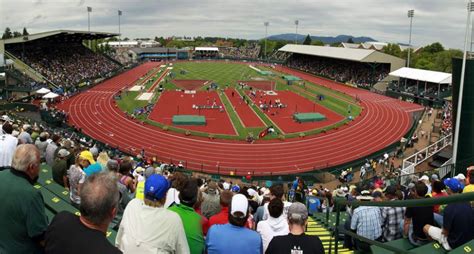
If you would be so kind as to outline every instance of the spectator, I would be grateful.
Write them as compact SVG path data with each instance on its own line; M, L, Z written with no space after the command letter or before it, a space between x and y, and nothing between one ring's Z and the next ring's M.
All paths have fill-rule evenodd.
M70 200L72 205L79 209L81 201L80 196L80 191L83 183L84 183L86 176L80 165L80 159L79 155L76 159L76 163L73 165L71 165L67 172L68 184L69 185L65 186L69 188Z
M12 161L14 154L16 148L18 144L18 139L11 135L13 131L13 126L9 123L7 122L2 124L2 132L0 135L0 171L5 170L11 167Z
M270 187L270 200L277 198L283 201L284 205L284 210L282 216L286 217L288 208L291 204L290 202L284 201L283 197L284 193L284 189L282 184L275 184ZM262 220L264 220L268 219L269 215L268 208L268 204L265 204L264 207L264 212Z
M48 145L48 143L47 141L49 136L47 132L41 132L38 139L36 139L35 144L38 149L39 149L40 153L41 160L44 161L45 159L46 149Z
M474 235L474 231L472 229L474 222L473 214L469 202L464 202L460 203L456 203L448 204L444 211L443 224L441 228L428 224L423 227L424 233L441 244L445 250L449 251L458 247L473 239ZM456 178L449 178L444 180L444 184L446 185L448 194L451 196L462 192L463 188L463 184Z
M69 150L64 149L60 149L58 153L54 163L52 167L52 174L53 180L57 183L62 186L64 186L67 181L67 169L68 171L67 163L67 159L70 154Z
M22 127L22 131L19 135L18 137L19 143L24 144L33 144L33 141L31 137L31 133L33 132L31 125L27 124L24 124Z
M45 154L45 159L47 164L51 167L53 166L56 152L57 148L58 149L61 138L59 135L55 134L52 137L52 142L50 142L47 146Z
M299 178L295 190L295 201L298 202L302 203L306 203L306 193L308 190L308 188L302 178Z
M95 253L99 254L116 253L123 253L112 245L109 242L105 236L109 225L116 213L119 199L119 194L113 174L103 173L98 173L88 177L82 187L80 194L81 201L80 208L81 215L77 216L69 212L65 211L58 213L52 221L47 230L45 240L45 254L66 253Z
M40 157L38 149L33 145L19 145L15 150L12 163L12 168L9 170L4 170L0 172L0 195L2 203L2 209L0 209L0 253L42 253L40 245L44 238L44 233L48 225L45 210L43 198L40 191L32 186L38 178L40 167Z
M86 150L82 151L79 155L79 162L83 169L85 173L88 177L92 175L93 174L98 173L102 171L100 164L95 161L91 152Z
M288 210L288 216L289 234L284 236L275 236L271 241L265 253L270 254L302 253L307 254L323 254L325 253L323 245L319 237L307 235L304 233L307 225L308 213L307 208L302 203L296 202L291 205Z
M269 191L268 189L267 191L268 193L263 196L262 202L261 206L258 207L254 215L254 217L255 225L258 226L258 224L261 220L262 221L263 216L265 207L265 203L266 204L270 202Z
M181 219L177 214L164 208L166 194L170 186L169 182L162 176L157 174L154 174L146 179L144 192L145 196L144 200L134 199L130 202L125 210L118 232L116 240L117 247L125 253L173 253L190 253Z
M413 245L420 246L425 244L429 241L427 237L423 231L423 227L428 224L429 225L434 225L433 208L432 206L424 206L422 207L409 207L406 209L404 227L404 235L408 237L410 241ZM415 185L414 199L424 199L427 193L428 187L423 183L418 181Z
M371 240L382 241L382 221L381 212L380 208L371 206L360 206L355 208L352 215L350 228L354 231L359 235L367 238ZM355 243L356 248L364 252L370 251L370 247L367 243L359 241L356 238ZM361 195L356 198L363 202L369 202L373 200L373 197L364 193L364 190Z
M168 208L179 215L182 221L183 225L190 251L190 253L195 254L201 254L204 250L204 240L203 236L201 220L201 216L197 213L195 211L193 207L197 201L198 197L198 187L196 179L190 179L185 183L183 188L179 194L180 204L176 204Z
M207 218L209 218L214 215L220 212L219 196L217 183L213 181L210 181L208 185L206 191L202 193L203 197L203 201L201 205L201 210L203 215Z
M124 160L120 166L119 175L119 182L123 185L128 189L129 193L128 195L133 196L134 192L135 193L137 181L131 176L131 173L133 169L133 166L132 161L128 160L125 161Z
M229 213L229 206L231 202L233 195L234 194L230 191L226 190L221 192L220 197L220 202L221 208L220 212L214 215L209 218L209 227L212 227L212 225L219 224L226 224L230 221L228 221Z
M445 191L445 186L443 182L439 181L434 181L432 184L432 197L435 198L448 196L448 195ZM434 205L433 208L433 212L436 214L441 214L441 210L440 209L441 205ZM435 221L436 219L436 215L435 216Z
M257 225L257 232L261 234L262 239L264 252L265 252L270 242L274 236L283 235L287 235L289 232L287 218L281 216L283 213L283 202L279 199L272 199L268 205L269 212L270 216L267 220L263 221Z
M165 207L169 207L175 204L180 204L179 194L182 189L187 182L188 180L187 176L180 172L177 172L172 175L169 178L172 184L172 185L167 194L166 202Z
M405 208L401 207L381 207L382 227L382 231L383 241L389 242L403 237L403 232L400 226L404 220ZM388 201L398 200L397 190L396 187L391 185L386 188L385 192L385 196Z
M424 175L418 180L423 183L427 186L428 190L427 191L427 195L431 195L432 191L431 183L427 175Z
M229 216L229 223L222 225L215 225L210 228L206 240L206 248L208 254L219 253L244 253L248 254L255 253L262 253L262 241L258 233L245 227L249 214L249 207L247 198L242 194L237 194L232 197Z

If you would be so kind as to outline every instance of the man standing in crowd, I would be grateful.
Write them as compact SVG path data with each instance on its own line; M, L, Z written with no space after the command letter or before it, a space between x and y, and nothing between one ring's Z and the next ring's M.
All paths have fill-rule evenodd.
M229 224L217 225L212 226L208 232L206 240L207 254L224 253L244 253L249 254L256 253L262 253L262 241L260 235L256 232L246 228L245 225L249 216L249 207L247 198L242 194L237 194L232 197L229 216Z
M72 254L76 253L107 254L123 253L108 242L106 236L107 230L110 223L116 215L119 198L119 194L114 175L106 173L100 173L89 176L84 183L80 192L81 203L80 204L80 217L66 211L61 212L56 215L47 229L45 240L45 253L48 254Z
M289 234L284 236L275 236L271 241L265 253L270 254L284 254L293 253L316 254L324 254L324 248L320 239L316 236L305 235L308 216L308 210L302 203L296 202L291 205L288 210L288 216Z
M288 208L291 204L290 202L284 201L283 197L284 195L284 189L282 184L274 184L269 188L270 192L270 200L277 198L283 201L284 205L284 208L282 216L285 216L286 218ZM264 205L264 210L263 219L261 220L265 220L269 217L268 204L268 203Z
M405 208L401 207L381 207L382 226L382 231L383 241L387 242L398 239L403 237L403 233L400 226L404 220ZM391 185L386 188L385 192L386 200L391 201L398 200L397 194L397 190L395 186Z
M180 204L176 204L168 208L172 211L178 214L181 218L184 229L191 254L199 254L203 253L204 249L204 241L201 220L201 215L195 212L193 207L198 200L198 190L199 192L197 181L194 179L190 179L185 183L183 188L179 194Z
M46 149L48 145L48 141L47 141L49 136L47 132L41 132L39 136L40 137L36 139L35 142L36 147L39 149L42 162L46 161L45 160Z
M351 220L351 224L350 228L354 231L359 235L367 238L371 240L375 240L380 241L382 238L382 222L381 211L379 207L363 206L354 209ZM365 252L370 251L370 246L367 244L357 240L355 240L356 248L360 250ZM362 195L357 197L357 199L363 202L369 202L373 200L373 197L369 195Z
M0 198L2 202L2 207L0 211L0 253L41 253L41 244L44 239L44 233L48 225L43 198L40 191L33 187L38 177L40 168L40 157L38 149L33 145L19 145L15 151L11 169L0 171Z
M257 225L257 229L256 231L260 234L262 238L263 246L264 251L266 251L268 245L274 236L283 235L288 235L289 231L287 220L284 216L280 216L283 214L283 202L279 199L274 199L270 201L268 206L270 217L266 220L261 222Z
M64 149L60 149L58 152L53 164L52 169L52 174L53 180L57 183L62 186L66 186L65 185L67 181L67 172L68 168L67 161L66 161L70 153L68 150Z
M430 225L425 225L423 228L424 233L441 244L445 250L449 251L456 248L473 239L474 233L472 227L474 224L474 220L472 210L469 202L464 202L460 203L456 203L448 204L444 210L443 223L442 228L437 227ZM448 194L451 196L462 192L463 186L459 180L455 178L449 178L444 180L444 184L446 185Z
M428 224L429 225L434 225L433 206L424 206L422 207L409 207L406 209L404 227L404 235L407 236L410 241L413 245L420 246L426 244L429 240L423 231L423 227ZM425 198L428 188L424 183L418 181L415 185L414 199L421 199Z
M162 253L190 253L189 248L181 219L177 214L164 208L166 194L170 186L168 180L161 175L154 174L146 179L144 191L144 200L136 198L129 202L124 212L120 225L116 239L116 246L125 253L139 253L143 254Z
M31 137L32 129L31 125L27 124L24 124L22 127L22 132L19 134L18 139L21 144L33 144L33 141Z
M11 124L7 122L5 122L2 126L2 134L0 134L0 171L8 169L11 166L14 153L16 148L18 144L18 139L11 135L13 131L13 128Z
M202 215L208 218L218 213L219 213L220 209L218 187L216 182L212 181L210 181L205 191L202 193L203 197L203 201L201 205L201 209Z
M46 163L51 167L53 166L54 162L55 155L60 143L61 139L61 137L55 134L54 134L51 139L52 139L52 142L48 144L46 149L45 156Z
M229 216L229 206L231 202L233 195L232 191L225 190L220 193L220 199L221 211L217 214L214 215L209 218L209 227L216 224L226 224L230 221L228 220Z

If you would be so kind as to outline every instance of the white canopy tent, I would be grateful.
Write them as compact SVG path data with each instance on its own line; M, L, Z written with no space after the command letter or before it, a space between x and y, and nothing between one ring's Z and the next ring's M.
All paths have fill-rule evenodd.
M49 93L43 96L42 98L45 99L53 99L59 97L59 95L55 93L51 92L49 92Z
M46 88L42 88L38 90L34 93L41 94L47 94L51 92L51 90Z
M440 88L441 84L447 84L451 85L452 81L452 74L448 73L434 71L418 69L414 68L403 67L399 69L388 74L391 76L408 79L415 80L417 81L417 88L420 81L425 83L425 92L427 89L427 83L431 83L438 84L438 96L440 93ZM406 81L405 83L405 90L406 88Z

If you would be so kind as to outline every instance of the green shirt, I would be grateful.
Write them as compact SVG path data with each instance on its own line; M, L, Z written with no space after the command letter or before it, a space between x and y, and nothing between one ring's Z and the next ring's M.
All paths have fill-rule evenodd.
M22 172L14 170L5 170L0 172L0 198L2 207L0 210L0 253L41 253L38 243L38 238L42 241L42 236L48 225L43 198L40 191L34 188L28 177Z
M187 240L191 254L202 254L204 251L205 245L203 236L201 220L202 220L201 215L195 212L193 208L181 204L177 204L170 207L169 210L177 213L180 217L182 221Z

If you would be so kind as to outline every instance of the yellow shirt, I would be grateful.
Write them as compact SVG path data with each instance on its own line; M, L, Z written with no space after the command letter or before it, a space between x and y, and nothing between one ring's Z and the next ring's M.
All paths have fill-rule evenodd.
M145 181L141 181L137 183L136 192L135 191L136 195L136 198L142 200L144 200L144 193Z
M470 185L465 186L464 190L463 188L463 193L474 192L474 184L470 184Z

